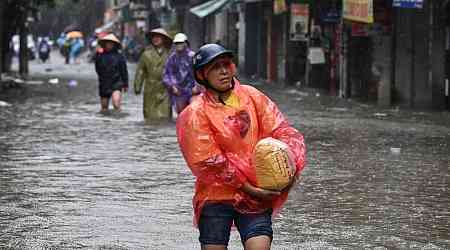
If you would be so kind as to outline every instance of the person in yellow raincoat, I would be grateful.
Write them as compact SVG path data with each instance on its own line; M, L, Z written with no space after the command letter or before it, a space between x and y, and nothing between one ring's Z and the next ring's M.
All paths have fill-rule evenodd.
M253 87L241 84L236 77L236 67L232 60L233 53L216 44L208 44L201 47L193 59L194 74L196 81L206 87L206 91L193 99L190 105L186 107L177 119L177 136L182 153L191 171L196 178L195 193L193 200L195 216L194 221L200 232L199 240L203 249L227 249L231 228L233 224L238 228L245 250L261 250L270 249L273 234L272 227L272 217L279 211L286 200L288 192L304 167L305 163L305 146L303 136L291 126L275 104L265 95ZM287 144L295 165L295 175L288 187L280 191L267 190L257 187L255 167L252 161L253 151L259 140L271 137Z
M137 67L134 83L134 90L136 95L140 94L143 87L144 91L144 101L143 108L144 118L146 122L150 122L165 119L171 119L171 108L168 93L166 88L162 83L162 72L168 56L172 41L172 39L163 28L150 30L149 35L152 45L147 48L142 54Z

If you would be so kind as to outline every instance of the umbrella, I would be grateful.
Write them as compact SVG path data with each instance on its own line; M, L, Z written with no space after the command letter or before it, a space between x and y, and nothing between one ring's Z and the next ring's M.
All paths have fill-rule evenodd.
M63 31L65 32L63 33L68 33L72 31L79 31L80 29L78 25L76 24L72 24L70 25L65 27Z
M81 32L77 31L72 31L68 33L67 34L67 38L79 38L83 37L83 34Z

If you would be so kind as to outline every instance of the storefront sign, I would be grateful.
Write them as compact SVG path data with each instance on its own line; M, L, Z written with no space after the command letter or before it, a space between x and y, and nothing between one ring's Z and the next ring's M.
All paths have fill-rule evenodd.
M309 21L309 6L308 4L304 4L292 3L291 6L291 12L290 35L290 40L295 41L305 41L306 39L306 34L308 33Z
M326 62L325 58L325 54L322 48L320 47L310 47L308 53L308 58L310 62L310 64L314 65L315 64L323 64Z
M343 17L348 20L366 23L373 23L374 20L373 15L373 0L343 0Z
M287 11L286 1L284 0L276 0L274 1L273 10L274 14L279 14L283 13Z
M423 8L423 1L425 0L394 0L393 2L393 6L395 7L404 8Z
M322 22L335 24L339 22L340 20L340 12L335 9L330 9L332 10L328 10L325 12L321 13L321 18Z

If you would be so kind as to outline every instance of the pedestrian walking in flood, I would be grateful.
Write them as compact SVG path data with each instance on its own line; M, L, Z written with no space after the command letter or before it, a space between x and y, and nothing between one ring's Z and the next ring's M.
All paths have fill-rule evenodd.
M121 44L117 37L113 34L108 34L100 39L99 43L102 48L95 57L95 67L99 81L99 93L101 100L101 112L108 111L110 98L112 99L112 103L115 110L120 111L121 107L122 91L126 92L128 89L128 72L125 58L119 51Z
M163 71L163 82L166 86L169 92L171 104L175 109L178 115L188 105L193 94L199 94L199 89L196 84L193 74L192 60L195 53L189 47L188 37L184 33L179 33L175 35L173 42L174 45Z
M51 46L49 45L48 38L46 37L44 38L43 38L39 44L38 48L38 52L39 58L43 64L44 63L49 59L49 58L51 50Z
M159 121L163 119L171 119L171 108L169 102L168 92L165 86L162 82L163 69L167 59L172 42L172 39L165 30L161 28L151 30L148 34L151 42L151 46L147 47L141 56L137 68L134 83L134 90L136 95L139 95L144 88L144 101L143 108L144 118L146 122L150 122Z
M199 229L201 249L227 249L232 225L236 226L240 234L245 250L259 250L270 249L273 235L272 226L272 217L279 211L286 200L290 189L305 165L305 146L303 136L290 125L275 103L260 91L248 85L241 85L236 76L236 67L232 60L233 53L217 44L208 44L201 47L194 57L193 65L195 79L207 89L196 98L193 98L192 103L182 112L177 121L177 134L180 147L187 164L196 178L195 195L193 201L195 216L195 223ZM259 169L254 158L255 145L261 141L268 138L286 146L286 150L292 169L288 180L282 188L272 190L262 186L263 182L259 177Z

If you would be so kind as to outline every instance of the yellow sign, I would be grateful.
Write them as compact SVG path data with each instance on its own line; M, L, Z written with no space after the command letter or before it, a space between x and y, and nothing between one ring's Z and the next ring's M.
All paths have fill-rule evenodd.
M343 18L349 20L366 23L372 23L374 22L373 11L373 0L343 0Z
M277 15L283 13L287 11L286 1L284 0L275 0L274 2L273 9L273 13Z

